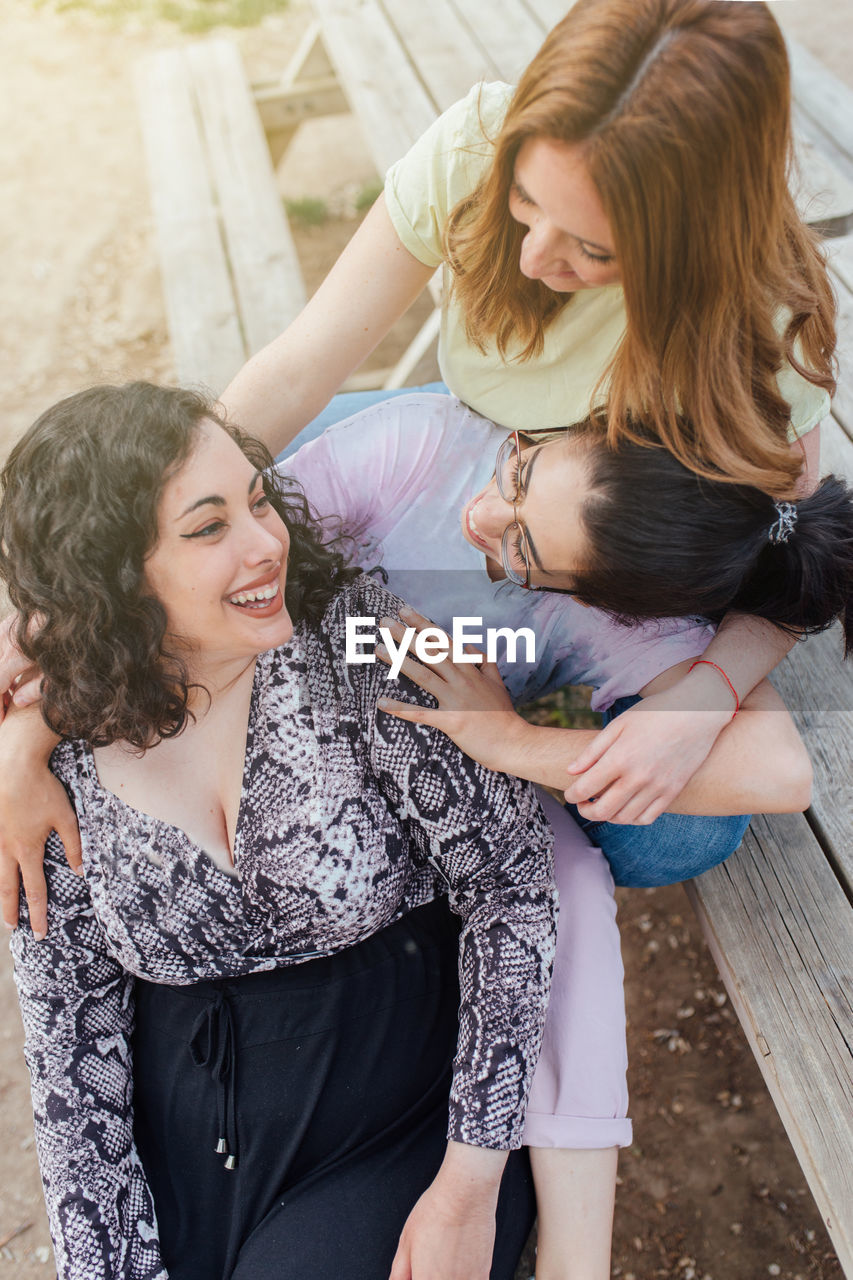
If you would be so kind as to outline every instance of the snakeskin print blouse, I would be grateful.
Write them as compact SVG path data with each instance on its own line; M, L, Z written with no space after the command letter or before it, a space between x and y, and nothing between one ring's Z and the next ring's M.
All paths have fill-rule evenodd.
M519 1146L527 1093L539 1050L553 952L555 895L550 862L551 835L531 787L473 764L441 733L376 712L376 700L387 688L385 666L344 664L344 618L395 615L399 602L369 577L361 577L334 599L319 630L298 626L290 644L260 656L255 666L233 873L222 871L181 829L137 811L100 785L88 744L66 740L56 750L51 765L72 796L82 831L85 877L69 872L58 837L49 839L46 860L50 905L48 939L36 944L26 922L12 937L32 1085L37 1143L59 1273L63 1280L152 1280L163 1276L154 1209L132 1138L133 975L177 986L287 965L353 945L443 891L462 920L460 1026L450 1102L449 1137L495 1149ZM422 700L409 684L397 697Z

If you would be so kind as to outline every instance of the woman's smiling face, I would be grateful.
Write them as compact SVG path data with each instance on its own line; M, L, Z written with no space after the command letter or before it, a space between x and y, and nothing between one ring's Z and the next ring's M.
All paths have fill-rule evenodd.
M292 623L283 600L290 538L285 524L266 497L260 475L225 430L205 419L200 425L193 451L164 487L158 510L158 542L144 564L148 586L166 610L169 633L191 643L198 664L247 659L285 642L292 636Z
M612 233L597 190L590 177L581 147L544 138L530 138L521 145L515 162L514 179L509 196L509 212L515 220L528 228L522 243L519 266L523 276L540 280L555 292L572 292L617 283L621 276Z
M588 491L588 475L584 448L568 436L538 445L522 445L520 465L513 468L512 481L518 485L519 495L514 505L501 496L496 477L461 510L462 536L487 557L490 577L504 577L501 549L504 533L517 517L523 529L531 570L530 585L543 589L571 590L575 571L584 565L586 541L582 519L582 507ZM516 538L510 536L508 553L517 572L523 571Z

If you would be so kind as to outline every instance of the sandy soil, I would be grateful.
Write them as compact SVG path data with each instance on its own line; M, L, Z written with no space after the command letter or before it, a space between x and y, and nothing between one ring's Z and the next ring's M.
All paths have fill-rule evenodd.
M0 370L6 407L0 422L0 456L25 426L54 399L94 381L135 377L169 379L171 369L132 86L133 61L146 49L184 39L171 24L138 15L112 19L82 9L61 11L33 0L0 0L0 163L5 183L0 215L3 289L0 293ZM680 889L620 894L629 1004L635 1144L622 1158L613 1274L627 1280L676 1277L680 1280L828 1280L841 1275L817 1213ZM0 1280L54 1275L33 1150L27 1081L20 1054L20 1025L5 949L0 959ZM321 196L339 210L375 175L354 123L338 117L303 129L280 172L283 194ZM840 76L851 82L853 63L853 0L823 0L818 17L812 0L774 0L780 19ZM262 78L284 65L308 19L306 0L298 0L258 28L235 32L252 78ZM335 220L298 235L309 285L317 280L354 225Z

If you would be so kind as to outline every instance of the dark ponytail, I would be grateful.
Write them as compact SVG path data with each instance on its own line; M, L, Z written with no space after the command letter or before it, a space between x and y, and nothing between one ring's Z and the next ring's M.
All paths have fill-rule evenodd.
M844 628L846 655L853 647L853 491L835 475L825 478L814 493L793 504L779 504L759 489L698 477L657 444L626 444L615 450L607 447L598 430L585 423L575 437L586 455L589 489L581 514L590 550L585 567L574 574L573 592L580 601L607 610L625 622L664 616L698 616L717 621L730 609L761 617L792 633L822 631L840 617Z
M731 603L732 609L765 618L783 627L811 632L825 629L837 618L841 618L845 639L845 657L853 648L853 502L850 489L835 475L823 479L814 493L793 504L794 524L786 540L764 544Z

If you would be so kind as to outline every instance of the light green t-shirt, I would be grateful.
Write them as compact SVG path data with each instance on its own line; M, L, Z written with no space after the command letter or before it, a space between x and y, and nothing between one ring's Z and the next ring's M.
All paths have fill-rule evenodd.
M514 360L511 348L505 361L491 342L482 353L466 338L462 311L449 289L449 270L445 264L444 299L439 346L439 367L449 390L482 415L503 426L532 432L553 430L582 420L590 411L592 393L624 333L626 323L623 290L619 284L578 291L546 328L543 353L527 361ZM446 111L386 175L385 197L391 220L404 246L422 263L436 267L444 262L442 236L449 213L474 187L490 162L494 139L500 129L513 89L503 82L478 85L465 98ZM778 376L779 391L791 407L791 439L806 433L829 413L830 397L786 364Z

